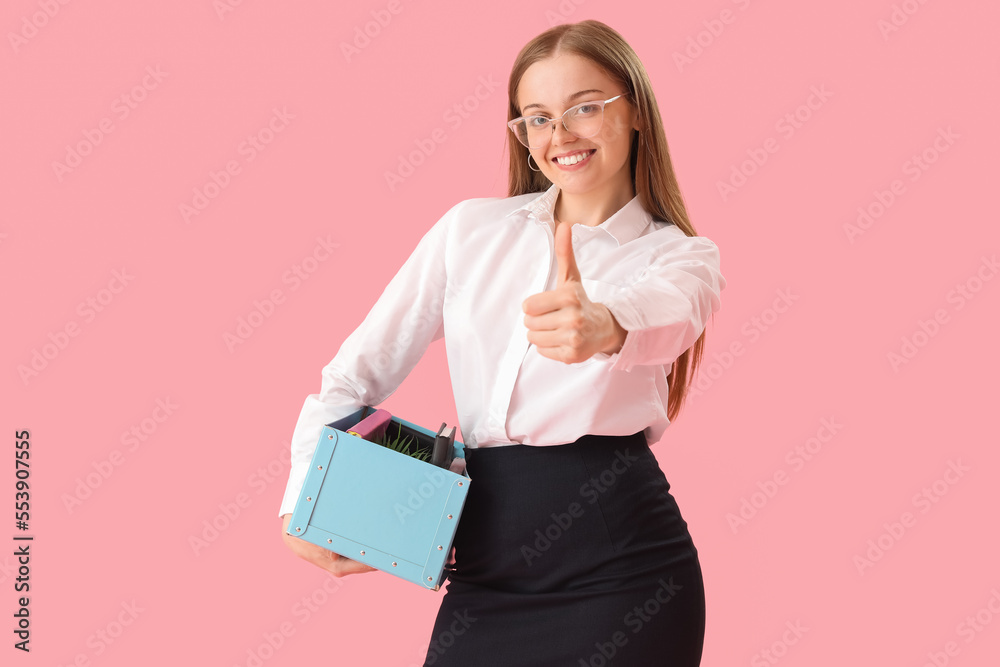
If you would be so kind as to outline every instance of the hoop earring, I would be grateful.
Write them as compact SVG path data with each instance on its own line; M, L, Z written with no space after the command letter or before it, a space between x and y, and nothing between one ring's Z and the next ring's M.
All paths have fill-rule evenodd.
M531 166L532 155L529 153L527 162L529 167L532 171L541 172L540 168L537 169L532 167Z

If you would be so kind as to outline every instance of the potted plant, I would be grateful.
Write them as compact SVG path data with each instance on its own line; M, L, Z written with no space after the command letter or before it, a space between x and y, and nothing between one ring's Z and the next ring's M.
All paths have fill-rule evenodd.
M403 424L393 422L397 430L394 436L390 434L392 425L381 434L374 435L371 441L392 450L412 457L422 461L429 461L431 453L426 443L420 443L416 433L403 434Z

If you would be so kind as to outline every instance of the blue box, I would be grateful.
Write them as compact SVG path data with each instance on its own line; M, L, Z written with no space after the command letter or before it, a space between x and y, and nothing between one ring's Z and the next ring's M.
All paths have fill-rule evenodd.
M373 409L367 406L349 416L324 426L289 525L287 533L435 591L439 590L471 481L466 472L459 474L346 433ZM413 435L421 446L429 446L437 434L393 415L389 428L394 434L398 427L403 435ZM464 444L455 440L455 458L464 458Z

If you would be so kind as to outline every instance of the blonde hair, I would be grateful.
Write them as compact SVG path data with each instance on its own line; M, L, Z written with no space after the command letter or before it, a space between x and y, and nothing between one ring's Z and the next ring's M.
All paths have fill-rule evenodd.
M566 52L586 57L603 70L627 91L626 101L637 110L641 128L633 134L630 152L630 171L633 186L641 204L654 219L673 223L689 237L697 234L689 219L672 165L660 114L648 76L637 55L620 34L605 24L595 20L586 20L575 23L558 25L540 34L525 45L515 60L508 83L508 121L521 116L516 103L519 83L524 73L535 62ZM704 330L695 343L675 360L667 380L670 387L667 410L668 419L673 421L679 412L703 354L705 335ZM509 166L508 197L546 191L553 184L543 174L527 167L528 149L508 134Z

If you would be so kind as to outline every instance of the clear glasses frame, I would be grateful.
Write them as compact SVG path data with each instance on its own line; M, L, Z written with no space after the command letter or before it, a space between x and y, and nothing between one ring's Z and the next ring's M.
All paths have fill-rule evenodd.
M599 100L583 102L568 109L560 117L551 119L546 116L540 115L523 116L512 120L507 123L508 127L514 135L525 147L534 149L545 145L551 138L557 121L561 122L564 128L578 138L589 138L598 134L603 126L604 106L629 93L622 93L606 100ZM566 124L566 117L574 118L580 109L589 105L595 105L600 107L601 121L594 132L585 136L573 132ZM527 135L528 123L532 122L537 119L547 121L543 124L531 126L532 130L542 131L547 125L551 130L545 141L533 146L528 144ZM524 123L525 130L523 139L517 128L519 123ZM543 130L541 134L545 136Z

